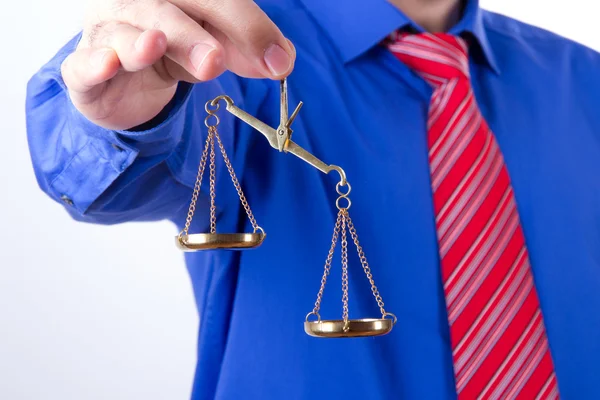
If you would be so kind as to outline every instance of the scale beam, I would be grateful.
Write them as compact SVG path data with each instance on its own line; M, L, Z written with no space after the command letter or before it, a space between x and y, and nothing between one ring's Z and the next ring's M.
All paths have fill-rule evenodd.
M341 167L334 165L328 165L300 146L291 140L291 135L292 131L290 127L304 103L300 102L290 117L288 119L288 106L287 83L286 79L280 80L280 123L277 129L273 128L265 123L236 106L233 101L229 96L223 95L219 96L210 102L213 107L217 107L214 111L218 110L218 101L223 100L226 102L226 110L265 136L271 147L280 151L293 154L313 167L326 174L332 171L337 171L340 176L340 182L343 187L346 182L346 177L345 173Z

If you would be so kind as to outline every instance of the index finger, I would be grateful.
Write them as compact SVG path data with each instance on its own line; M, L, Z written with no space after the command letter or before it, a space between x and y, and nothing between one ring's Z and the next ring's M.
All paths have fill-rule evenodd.
M195 19L207 22L225 34L245 58L251 62L256 69L272 79L280 79L289 74L293 66L295 55L295 51L279 29L254 1L248 0L174 0L173 3Z

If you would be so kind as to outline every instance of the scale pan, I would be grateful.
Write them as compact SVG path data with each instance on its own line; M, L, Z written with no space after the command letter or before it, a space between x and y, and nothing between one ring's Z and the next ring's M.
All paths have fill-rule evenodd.
M391 331L394 325L394 320L386 318L380 319L364 319L348 320L348 329L344 332L344 320L334 320L308 321L304 322L304 328L306 333L311 336L318 337L332 338L353 337L361 337L385 335Z
M187 251L209 250L218 249L241 250L255 248L261 245L267 234L260 232L258 233L217 233L213 234L209 233L192 234L185 236L175 238L177 246L182 250Z

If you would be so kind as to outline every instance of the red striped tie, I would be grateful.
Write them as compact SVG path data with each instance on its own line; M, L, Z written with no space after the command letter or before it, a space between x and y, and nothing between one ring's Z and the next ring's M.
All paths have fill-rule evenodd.
M456 389L459 399L555 399L560 397L543 320L530 266L528 254L507 169L495 138L479 110L469 81L468 48L463 39L447 34L419 34L415 35L395 35L387 46L397 57L429 83L434 89L428 116L428 137L430 172L442 274L450 331Z

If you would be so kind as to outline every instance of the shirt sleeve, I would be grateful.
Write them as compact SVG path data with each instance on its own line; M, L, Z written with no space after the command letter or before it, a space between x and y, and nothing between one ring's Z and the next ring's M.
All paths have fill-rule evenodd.
M257 80L243 80L228 72L217 79L199 84L180 83L173 99L157 117L148 123L128 131L107 130L87 120L74 106L70 100L60 70L62 62L76 47L79 34L68 43L32 77L27 86L26 109L27 137L35 175L40 188L53 199L62 204L74 219L89 222L107 224L135 221L170 219L189 203L206 134L204 123L204 103L221 94L227 94L249 112L256 112L266 94L266 86ZM237 141L239 124L228 112L219 113L221 123L219 127L224 145L235 166L243 161L246 141ZM198 202L206 201L202 192ZM222 169L223 164L217 164L217 168Z

